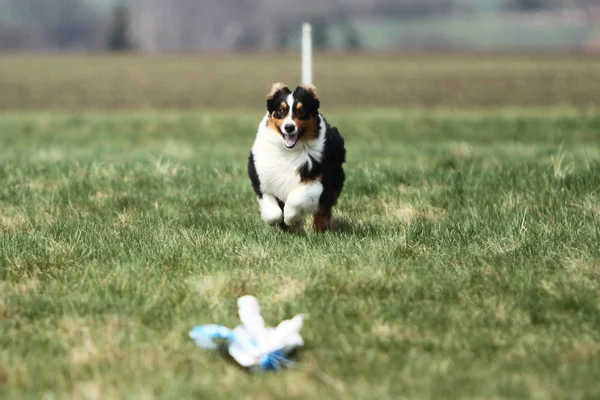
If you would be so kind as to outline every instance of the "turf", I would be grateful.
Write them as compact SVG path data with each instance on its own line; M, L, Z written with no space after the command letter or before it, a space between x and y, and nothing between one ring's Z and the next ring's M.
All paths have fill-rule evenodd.
M259 398L263 399L352 398L406 399L449 398L600 398L600 245L600 116L556 109L537 112L330 113L327 117L343 131L348 146L347 183L336 212L334 229L325 235L284 233L263 225L244 168L260 113L162 113L65 115L37 113L0 116L0 397L13 399L46 398L98 399L103 398ZM237 324L236 297L251 293L261 299L265 318L270 324L304 311L311 316L302 332L307 345L299 354L298 369L275 374L249 375L218 355L195 347L187 335L192 326L203 323Z

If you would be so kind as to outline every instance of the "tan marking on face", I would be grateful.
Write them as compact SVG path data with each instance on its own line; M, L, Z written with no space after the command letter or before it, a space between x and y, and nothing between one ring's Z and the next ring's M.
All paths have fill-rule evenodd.
M281 119L277 119L272 115L271 115L268 120L267 124L268 128L280 135L281 135L281 125L282 121Z
M282 102L279 107L284 110L282 114L283 115L278 116L278 110L275 111L270 114L267 125L270 129L281 135L281 126L283 122L284 117L287 113L287 110L288 106L286 102Z
M301 135L300 140L315 140L318 136L318 131L317 127L318 123L318 117L311 116L305 120L297 118L293 118L293 119L297 126L299 130L303 132L302 137Z

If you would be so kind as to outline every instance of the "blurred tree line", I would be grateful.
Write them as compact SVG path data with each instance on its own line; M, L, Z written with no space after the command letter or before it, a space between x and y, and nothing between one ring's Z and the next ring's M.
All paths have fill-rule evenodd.
M301 2L290 0L1 0L0 5L0 50L51 50L92 51L108 49L118 51L137 49L145 51L266 50L288 48L297 37L301 23L307 20L313 22L315 46L325 50L331 42L329 26L335 25L341 29L342 41L346 49L359 49L362 45L360 34L351 22L359 18L371 17L419 18L473 12L486 9L494 11L532 11L565 7L594 7L600 0L305 0Z

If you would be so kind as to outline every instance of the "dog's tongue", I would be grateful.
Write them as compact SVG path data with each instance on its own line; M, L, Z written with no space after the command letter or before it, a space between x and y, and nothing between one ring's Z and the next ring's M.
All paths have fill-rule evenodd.
M287 148L291 148L294 147L298 140L298 134L296 133L294 134L285 134L284 137L284 143Z

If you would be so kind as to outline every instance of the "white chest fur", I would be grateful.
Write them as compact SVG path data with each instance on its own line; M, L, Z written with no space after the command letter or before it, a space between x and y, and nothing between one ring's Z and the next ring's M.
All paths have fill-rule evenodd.
M301 186L300 176L298 170L308 162L310 170L312 161L310 157L320 162L322 157L325 133L324 121L321 119L321 131L318 138L309 142L299 141L295 147L291 149L285 148L281 136L274 132L266 126L267 116L265 116L259 127L256 139L252 149L256 169L260 182L262 193L270 194L285 202L291 192Z

